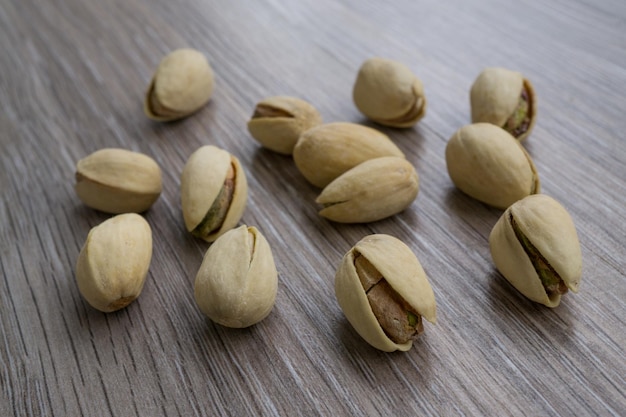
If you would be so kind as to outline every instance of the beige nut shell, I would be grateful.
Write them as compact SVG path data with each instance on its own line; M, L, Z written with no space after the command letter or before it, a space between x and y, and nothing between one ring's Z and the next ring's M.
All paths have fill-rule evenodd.
M183 217L187 230L191 232L202 222L212 206L224 184L231 163L235 172L234 191L229 209L220 228L203 238L211 243L225 232L236 226L243 214L247 201L248 189L246 175L238 159L225 150L211 145L201 147L190 156L183 170L181 177L181 202Z
M375 57L365 61L360 68L353 89L353 99L356 106L364 115L381 124L394 127L411 127L424 116L426 108L426 101L421 80L415 76L407 66L397 61Z
M540 181L534 163L528 154L515 138L503 129L488 123L478 123L462 127L449 139L445 152L447 169L452 181L461 191L478 200L495 207L504 209L519 200L531 194L540 193Z
M139 296L143 288L150 264L152 253L152 234L149 224L139 214L130 213L118 215L91 229L80 252L76 267L76 279L80 293L91 306L103 312L110 312L118 310L126 306Z
M159 121L171 121L183 118L195 112L205 105L210 99L214 89L214 73L205 56L199 51L192 49L178 49L165 56L160 63L147 90L144 101L144 112L149 118ZM154 108L152 101L157 101L161 110Z
M534 89L530 81L524 77L521 73L498 67L491 67L482 71L474 82L470 90L471 117L473 123L486 122L502 127L517 108L522 90L525 86L529 94L530 108L530 125L524 134L520 135L517 139L521 141L531 133L536 121L536 101Z
M416 198L419 188L419 177L414 167L406 159L398 157L382 157L366 161L349 170L327 185L315 201L326 206L318 214L336 222L349 223L361 223L377 221L401 212L409 206Z
M205 315L215 322L227 327L240 328L251 326L264 319L272 310L277 292L277 272L270 246L262 234L256 228L243 225L220 236L208 249L196 277L194 291L196 302Z
M412 347L412 341L402 344L396 344L386 335L377 320L371 308L354 266L355 251L365 256L380 273L395 291L402 296L415 311L432 323L436 323L436 304L434 294L428 279L419 261L413 252L403 242L396 238L385 234L376 234L367 236L360 241L349 251L344 256L335 277L335 292L338 302L346 317L358 334L371 345L380 350L390 352L397 350L406 351Z
M307 130L322 123L321 116L315 107L309 103L296 97L284 96L267 97L256 105L256 109L263 108L270 109L275 114L270 117L264 116L252 117L247 124L251 136L268 149L286 155L291 155L300 135Z
M580 246L574 223L565 208L553 198L542 194L529 196L515 203L504 212L490 233L489 241L492 258L497 268L508 281L527 298L550 307L559 306L561 294L548 297L539 277L523 247L517 238L510 221L511 214L521 231L555 270L569 289L576 293L579 288L582 272L582 258Z
M112 148L106 148L97 151L78 161L76 169L76 181L75 190L81 201L90 207L104 212L116 214L133 212L138 213L148 210L160 195L162 188L162 177L160 168L154 160L146 155L124 149Z
M322 188L348 170L367 160L379 157L388 156L404 157L403 153L391 140L388 136L377 130L357 124L344 122L337 122L320 125L303 133L294 148L293 156L295 164L304 177L313 185Z

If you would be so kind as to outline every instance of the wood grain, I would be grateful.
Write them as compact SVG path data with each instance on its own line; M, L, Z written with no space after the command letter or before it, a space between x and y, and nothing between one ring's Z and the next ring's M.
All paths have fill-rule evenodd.
M626 261L626 90L626 3L618 0L495 1L305 1L301 2L185 0L177 2L138 0L83 1L77 0L3 0L0 4L0 250L0 416L254 415L405 416L411 415L626 416ZM559 200L571 213L580 235L584 264L581 293L568 295L553 311L530 302L514 290L493 267L486 237L501 212L476 202L454 188L445 169L444 148L453 131L469 122L469 86L484 67L497 65L519 70L532 79L539 99L539 123L525 145L537 164L543 191ZM383 221L362 225L336 225L319 217L314 200L319 191L305 182L291 159L262 149L249 135L245 126L257 100L284 93L312 102L327 121L349 121L368 124L351 102L351 89L360 63L373 55L404 61L423 80L429 103L426 117L412 130L383 129L414 163L420 176L420 196L405 212ZM227 329L204 319L193 299L193 279L208 245L185 232L179 205L179 175L188 156L202 144L217 144L238 156L248 174L250 195L242 222L259 227L273 248L280 276L276 307L267 319L246 330ZM164 170L164 194L145 215L153 230L155 245L150 272L142 296L126 309L109 315L95 311L82 299L75 284L74 265L89 229L109 217L82 205L73 191L75 161L102 147L122 147L151 155ZM332 278L344 252L368 233L387 233L402 239L417 254L431 280L438 304L438 324L428 326L410 352L386 354L369 347L349 325L335 301ZM142 113L142 97L160 57L184 45L204 51L216 72L216 92L209 105L189 119L169 124L152 123Z

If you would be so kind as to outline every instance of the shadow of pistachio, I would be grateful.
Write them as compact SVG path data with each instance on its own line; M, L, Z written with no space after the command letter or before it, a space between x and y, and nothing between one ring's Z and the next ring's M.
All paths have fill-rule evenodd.
M310 184L298 170L291 155L285 155L274 152L259 145L258 149L254 153L252 157L251 162L247 167L247 173L255 178L265 186L277 192L285 192L285 186L289 189L295 189L306 196L317 196L321 190Z
M555 339L565 341L570 338L569 330L572 326L570 309L567 305L567 294L563 296L560 306L554 308L546 307L527 298L514 287L494 268L488 279L489 286L486 295L487 301L491 307L493 318L492 323L499 328L504 334L510 334L522 326L524 331L528 331Z
M448 188L445 197L445 205L454 215L471 225L474 229L478 230L487 240L493 227L504 211L489 206L465 194L456 187L452 186Z
M348 360L355 369L360 370L360 374L367 380L371 380L371 374L375 375L377 380L391 380L392 376L385 376L393 372L394 368L403 368L402 361L408 361L405 367L416 367L421 379L411 381L418 384L422 381L429 381L432 371L432 355L428 341L428 333L424 332L413 341L413 346L406 352L401 351L385 352L375 348L368 343L359 335L346 318L342 316L341 320L337 320L338 326L336 330L344 350L344 358ZM390 361L394 363L393 367L389 366Z

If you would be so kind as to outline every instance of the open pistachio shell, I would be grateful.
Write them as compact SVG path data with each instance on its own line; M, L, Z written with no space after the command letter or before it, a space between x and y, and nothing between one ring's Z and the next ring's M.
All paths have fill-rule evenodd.
M272 310L277 292L277 271L269 244L262 234L256 228L243 225L223 234L208 249L196 276L194 290L196 302L205 315L214 321L224 326L236 328L248 327L264 319Z
M527 137L531 133L536 121L536 102L535 93L531 82L520 73L503 68L495 68L484 69L472 85L470 92L470 98L472 118L472 123L484 122L494 124L505 129L520 141Z
M422 316L434 325L436 321L436 304L434 294L427 277L419 261L410 248L397 238L382 234L374 234L364 238L345 254L335 277L335 293L339 304L347 319L363 339L376 348L388 352L397 350L406 351L412 347L412 339L418 336L421 331L417 329L411 339L400 342L393 342L395 327L384 329L381 325L381 321L386 321L385 313L396 309L382 305L375 306L379 317L374 312L372 303L391 304L399 304L408 317L409 324L416 325L413 316L418 316L420 324ZM381 277L379 282L384 282L392 289L390 298L372 300L368 295L376 285L368 284L365 290L356 261L359 256L365 257Z
M307 130L322 123L321 115L312 105L305 101L294 97L286 96L276 96L267 98L259 102L256 107L253 115L247 126L251 135L266 148L282 154L291 155L300 135Z
M206 58L201 52L191 49L179 49L164 57L157 69L148 88L144 101L144 112L149 118L159 121L172 121L186 117L203 107L209 100L213 92L214 86L214 73Z
M505 211L492 230L489 241L492 257L497 268L508 281L525 296L534 301L550 307L558 307L562 295L569 289L576 293L579 287L582 273L582 258L579 241L573 221L564 207L551 197L539 194L526 197L514 204Z
M293 156L296 166L305 178L313 185L322 188L348 170L367 160L385 156L405 157L403 153L391 140L388 136L378 130L357 124L342 122L336 122L321 125L308 130L302 134L293 151Z
M245 173L238 159L225 150L210 145L201 147L190 156L183 170L181 177L181 198L183 217L187 230L196 236L211 242L225 232L235 227L241 218L246 205L248 188Z
M363 63L358 73L353 89L353 100L358 109L366 116L380 124L395 127L411 127L424 116L426 108L426 100L421 80L414 75L408 67L399 62L387 59L375 57L367 60Z
M488 123L477 123L462 127L450 138L445 151L447 170L453 182L461 191L478 200L495 207L504 209L519 200L531 194L540 193L540 181L534 163L528 154L515 138L503 129Z

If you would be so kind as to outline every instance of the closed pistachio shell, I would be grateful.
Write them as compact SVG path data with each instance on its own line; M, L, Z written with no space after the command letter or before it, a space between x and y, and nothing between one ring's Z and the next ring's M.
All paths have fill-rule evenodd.
M149 118L159 121L171 121L183 118L197 111L209 101L214 89L214 73L206 58L201 52L191 49L178 49L164 57L157 69L150 84L144 100L144 112Z
M398 157L382 157L366 161L347 171L328 185L317 198L316 202L325 206L318 214L333 221L347 223L360 223L377 221L403 211L415 200L419 189L419 179L416 170L406 159Z
M390 140L388 136L377 130L353 123L337 122L318 126L306 131L302 134L295 147L293 153L294 162L301 173L310 183L318 187L322 188L348 170L367 160L379 157L388 156L405 157L401 150Z
M208 249L196 277L194 293L196 301L201 310L212 320L224 326L236 328L248 327L264 319L272 311L277 292L277 272L270 246L262 234L256 228L243 225L224 233Z
M381 124L394 127L411 127L424 116L426 108L426 100L421 80L414 75L408 67L399 62L387 59L375 57L367 60L363 63L358 73L353 89L353 99L356 106L364 115Z
M155 161L147 155L123 149L111 148L106 148L97 151L78 161L76 169L76 181L75 190L78 196L87 206L104 212L116 214L133 212L138 213L145 211L150 208L160 195L162 188L162 181L161 170Z
M251 119L248 123L248 129L251 135L266 148L282 154L291 155L300 135L307 130L322 123L322 119L318 111L309 103L298 98L287 96L276 96L264 99L258 103Z
M183 217L187 230L196 236L211 242L225 232L235 227L241 218L246 207L248 189L245 173L238 159L225 150L210 145L201 147L190 156L183 170L181 177L181 198Z
M526 196L540 192L540 182L535 166L530 157L524 149L509 133L494 125L486 123L477 123L461 127L450 139L446 147L446 163L449 175L454 183L461 191L478 200L495 207L504 209Z
M342 260L335 277L335 293L339 304L347 319L363 339L379 350L390 352L395 350L408 351L412 346L412 340L422 332L421 320L422 316L432 323L436 323L436 304L434 294L427 277L419 261L410 248L397 238L382 234L373 234L365 237L346 253ZM385 296L370 296L379 288L384 288ZM368 271L364 271L360 259L365 258ZM364 276L376 278L365 282ZM402 327L412 328L412 332L408 333ZM397 322L405 322L400 328Z
M143 288L150 264L152 253L152 234L149 224L139 214L129 213L118 215L91 229L80 252L76 267L76 279L80 293L91 306L103 312L112 312L125 307L139 296Z
M573 221L564 207L554 199L546 195L539 194L526 197L512 205L502 215L490 233L489 241L492 258L497 268L508 281L527 298L550 307L558 307L562 295L569 289L576 293L579 288L582 272L582 258L579 241Z
M536 102L535 93L531 82L520 73L503 68L486 68L477 78L470 89L470 98L472 118L473 123L484 122L494 124L505 129L520 141L527 137L531 133L536 121Z

